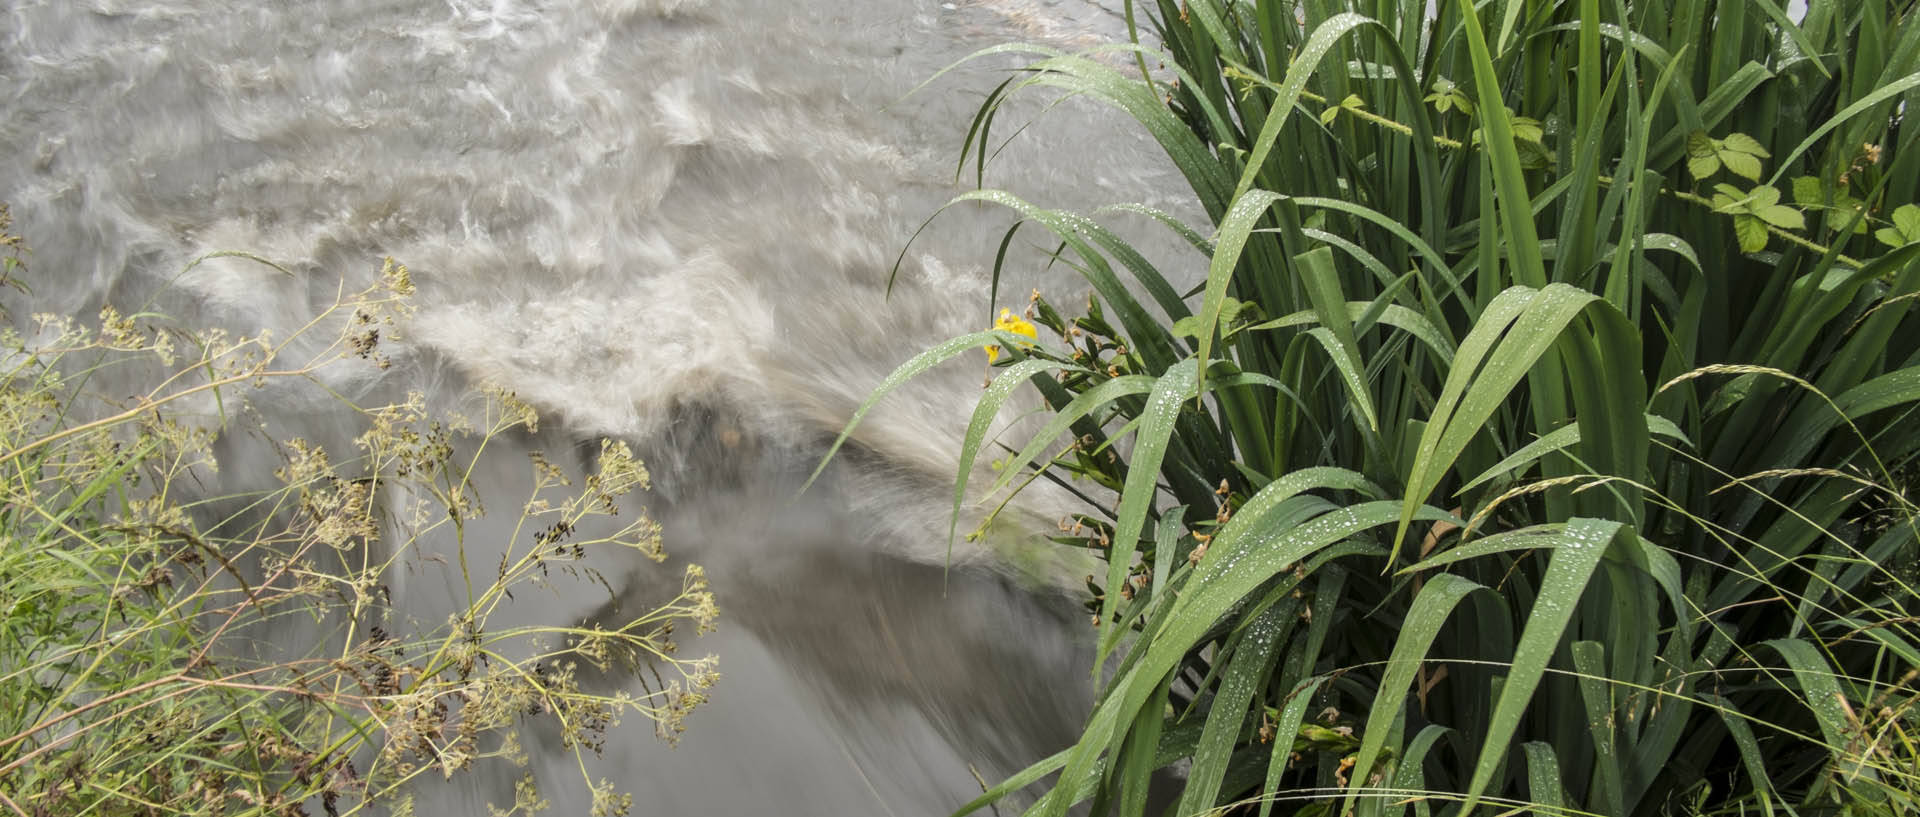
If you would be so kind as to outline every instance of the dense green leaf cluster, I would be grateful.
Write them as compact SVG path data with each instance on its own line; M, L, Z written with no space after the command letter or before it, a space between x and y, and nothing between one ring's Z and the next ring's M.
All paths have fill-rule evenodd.
M1154 770L1191 759L1167 813L1438 814L1915 813L1920 779L1912 738L1920 647L1914 463L1920 448L1920 232L1920 151L1906 115L1920 85L1920 22L1905 2L1815 0L1798 20L1770 0L1252 0L1162 0L1144 11L1164 52L1137 36L1124 71L1105 55L1040 51L987 99L967 137L979 163L1006 99L1038 90L1099 98L1129 113L1167 150L1212 224L1182 231L1206 263L1205 285L1184 297L1138 253L1094 221L983 190L961 198L1002 203L1046 230L1095 290L1084 316L1066 316L1037 293L1029 316L1056 336L1004 359L966 438L956 512L989 422L1017 384L1032 383L1053 415L1002 469L995 493L1038 474L1089 498L1059 539L1107 559L1107 575L1089 582L1101 646L1101 694L1079 743L989 792L965 812L1059 772L1031 813L1143 814ZM907 365L881 391L944 358L1009 335L986 333L948 343Z

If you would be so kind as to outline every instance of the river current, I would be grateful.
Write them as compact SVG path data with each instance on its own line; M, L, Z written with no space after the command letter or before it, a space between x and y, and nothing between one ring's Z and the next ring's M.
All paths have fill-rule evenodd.
M649 503L674 558L706 565L722 608L721 630L684 648L719 655L723 679L677 749L660 744L643 724L618 732L592 770L635 794L635 814L921 815L943 813L979 793L973 771L992 781L1066 745L1089 705L1088 626L1071 593L1070 567L1007 555L1055 547L1037 539L1063 504L1040 493L1012 510L996 548L959 542L948 565L946 519L955 453L985 370L979 354L936 370L884 402L816 488L795 501L795 490L855 408L890 369L932 343L985 325L998 306L1020 307L1030 286L1072 303L1086 289L1064 265L1044 270L1042 241L1017 242L998 304L990 303L988 272L1007 211L956 207L908 247L918 225L973 180L954 181L954 164L972 112L1009 63L971 64L902 99L942 67L979 48L1019 40L1070 50L1125 37L1117 0L355 0L301 3L248 0L13 0L0 4L0 192L34 249L32 311L79 315L150 298L184 323L287 332L392 257L411 266L420 293L390 369L332 372L326 385L361 399L495 383L531 402L546 419L538 446L586 451L600 435L631 440L656 474ZM1123 200L1177 208L1177 183L1147 141L1118 113L1077 99L1054 108L993 161L987 180L1047 206L1084 210ZM464 816L512 799L506 771L425 788L420 813ZM262 395L260 410L283 433L338 440L349 431L325 400ZM641 605L678 573L637 560L604 565L618 592ZM579 620L608 600L531 597L509 612L519 620ZM534 760L559 813L585 813L557 750ZM415 577L397 603L426 621L447 601L444 581ZM241 259L215 259L179 275L190 260L212 250L247 250L286 266L292 277ZM1008 134L1049 101L1037 96L1001 122ZM225 471L234 485L266 477L271 461Z

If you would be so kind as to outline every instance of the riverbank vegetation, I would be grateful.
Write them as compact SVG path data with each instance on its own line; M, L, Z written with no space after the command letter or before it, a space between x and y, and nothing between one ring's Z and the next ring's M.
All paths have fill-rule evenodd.
M1920 154L1908 116L1920 85L1920 22L1907 2L1811 2L1801 15L1769 0L1161 1L1127 5L1136 43L1086 55L1004 46L1027 60L989 96L969 130L963 170L986 185L1007 99L1035 93L1092 97L1126 112L1167 151L1210 223L1195 226L1135 205L1087 216L983 188L956 201L1002 204L1090 284L1087 300L1033 293L1025 315L1042 337L1000 328L954 339L904 364L873 398L944 359L999 347L962 456L956 515L978 458L1001 459L990 498L1047 479L1087 498L1056 539L1104 558L1105 574L1087 577L1100 697L1077 744L993 788L963 814L1045 780L1031 814L1206 814L1912 814L1920 810L1920 511L1914 496L1920 435ZM1192 246L1198 275L1160 270L1102 224L1142 217L1164 223ZM995 451L985 436L998 410L1020 389L1045 402L1037 433ZM1179 783L1170 795L1154 783L1170 767Z
M393 335L412 289L405 268L389 261L374 285L339 301L288 337L187 329L159 314L102 309L97 322L36 315L0 335L0 813L12 815L256 815L413 813L411 781L493 764L520 781L493 814L531 814L547 804L524 768L531 752L563 750L584 761L623 717L649 720L670 741L717 677L713 659L677 656L674 629L706 631L717 612L702 572L689 566L676 597L628 619L509 627L497 620L518 595L612 589L585 561L595 551L622 550L662 559L658 526L628 504L650 477L623 443L606 442L577 486L566 470L535 456L524 497L474 482L491 445L535 426L534 411L504 392L469 401L466 415L430 407L419 393L389 405L362 406L330 396L360 427L346 447L277 435L248 404L262 393L329 395L321 374L348 366L384 366L381 334ZM224 467L249 446L264 446L279 461L272 486L210 497ZM419 621L395 591L404 577L428 584L448 575L457 600L445 621ZM632 798L578 765L595 815L626 814ZM478 542L483 501L519 514L507 543ZM8 235L5 282L25 292L38 276L18 239ZM106 384L141 383L142 393L127 399ZM638 693L601 677L640 678ZM469 552L498 554L498 561L469 561Z

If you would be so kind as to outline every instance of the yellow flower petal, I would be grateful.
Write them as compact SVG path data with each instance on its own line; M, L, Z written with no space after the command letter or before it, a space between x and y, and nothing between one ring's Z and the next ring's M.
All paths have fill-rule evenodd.
M1014 313L1009 308L1003 308L1000 315L991 328L1024 336L1036 340L1038 336L1035 326ZM990 364L997 360L1001 350L998 346L989 345L985 348ZM1033 344L1021 344L1028 347Z

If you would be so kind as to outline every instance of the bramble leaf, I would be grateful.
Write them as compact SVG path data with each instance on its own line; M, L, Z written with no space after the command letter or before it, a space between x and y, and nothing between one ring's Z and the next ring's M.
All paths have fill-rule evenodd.
M1757 159L1771 158L1771 156L1757 140L1748 135L1738 132L1729 134L1719 141L1722 155L1730 151L1753 157Z
M1764 222L1757 216L1742 213L1734 216L1734 226L1739 245L1743 252L1755 252L1765 248L1767 241L1767 233Z
M1900 247L1920 240L1920 207L1913 204L1905 204L1896 209L1891 215L1892 226L1875 231L1875 237L1881 242L1891 247Z
M1728 151L1719 154L1720 159L1730 173L1758 182L1762 171L1762 166L1758 157L1745 153Z
M1792 190L1794 201L1801 206L1815 206L1820 205L1825 201L1825 196L1821 182L1818 178L1811 176L1799 176L1792 180Z
M1688 135L1686 144L1687 154L1690 158L1704 158L1713 157L1715 153L1712 138L1702 131L1694 131Z
M1717 172L1723 165L1730 173L1758 182L1762 172L1761 159L1770 158L1770 153L1753 137L1739 132L1717 140L1700 130L1688 134L1686 145L1689 171L1696 179L1703 180Z
M1913 204L1906 204L1896 209L1892 215L1892 220L1897 229L1909 237L1920 237L1920 207Z
M1801 212L1785 205L1772 205L1761 210L1757 215L1762 219L1775 226L1787 229L1801 229L1805 227L1805 220Z

